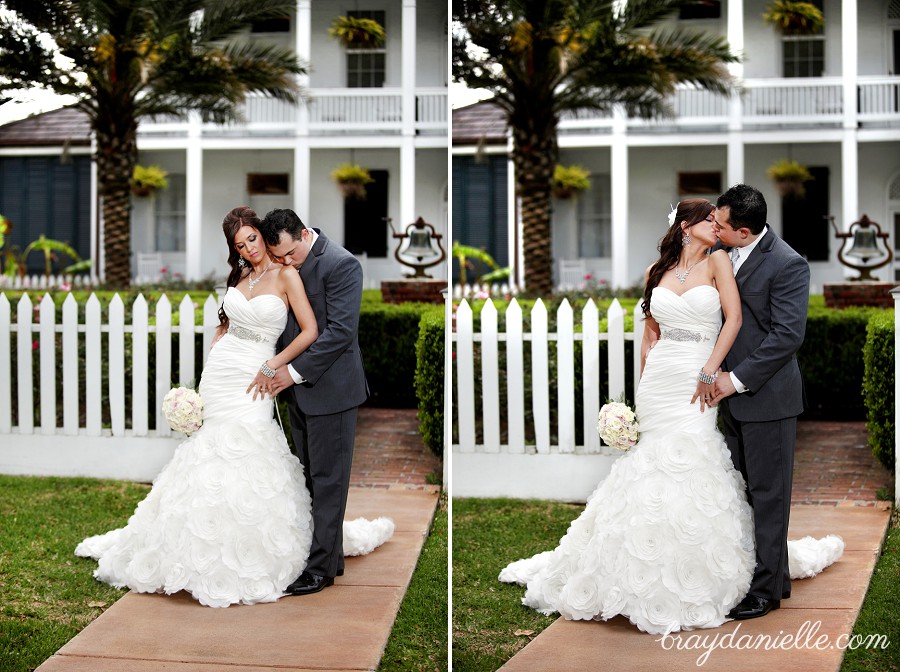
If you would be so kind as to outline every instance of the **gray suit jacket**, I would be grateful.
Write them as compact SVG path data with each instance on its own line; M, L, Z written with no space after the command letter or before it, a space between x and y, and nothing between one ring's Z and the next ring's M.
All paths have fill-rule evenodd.
M369 392L357 337L363 282L362 269L357 259L345 249L329 240L324 234L320 233L299 272L316 318L319 334L317 340L290 364L307 381L291 388L298 407L306 415L322 415L338 413L358 406L366 400ZM299 333L299 326L290 310L288 322L278 344L279 351Z
M804 409L803 385L796 354L804 339L808 307L810 273L808 263L769 228L767 233L739 269L736 278L742 305L742 325L734 344L725 359L723 370L732 371L749 390L732 396L727 399L729 411L736 420L751 422L773 421L799 415Z

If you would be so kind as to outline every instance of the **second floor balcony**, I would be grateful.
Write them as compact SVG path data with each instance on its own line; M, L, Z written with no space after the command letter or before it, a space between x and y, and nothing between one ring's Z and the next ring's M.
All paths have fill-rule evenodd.
M633 118L625 120L629 128L660 131L707 130L782 128L786 127L841 128L849 110L847 105L855 106L856 121L861 128L900 128L900 76L870 76L858 78L855 100L846 101L842 78L744 79L738 98L734 100L703 90L688 86L680 87L671 102L674 116L650 121ZM611 130L613 123L612 115L581 113L561 119L560 129L563 134Z
M242 120L226 126L203 123L201 133L205 136L272 136L306 134L319 136L342 135L400 135L405 127L403 91L399 88L323 88L310 90L308 102L295 105L263 95L249 96L241 111ZM416 88L414 95L413 119L409 120L417 135L437 135L446 136L448 128L448 90L442 87ZM183 118L164 118L142 123L140 131L147 134L176 136L188 134L189 122Z

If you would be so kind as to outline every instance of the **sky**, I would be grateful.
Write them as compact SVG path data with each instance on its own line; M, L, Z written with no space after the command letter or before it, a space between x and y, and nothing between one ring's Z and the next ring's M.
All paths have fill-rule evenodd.
M60 96L44 90L34 89L16 96L14 100L0 106L0 125L25 118L31 115L52 110L74 102L74 97L68 96Z

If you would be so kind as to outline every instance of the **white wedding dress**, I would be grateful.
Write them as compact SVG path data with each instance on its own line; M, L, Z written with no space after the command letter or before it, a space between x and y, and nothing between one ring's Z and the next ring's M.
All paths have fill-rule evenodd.
M227 290L224 305L230 321L229 331L212 348L198 389L204 404L202 427L179 446L173 457L156 478L149 494L141 501L125 527L83 540L74 554L99 560L94 576L100 581L139 592L174 593L184 589L202 604L215 607L275 601L305 567L312 539L311 503L300 462L290 451L283 432L273 415L273 400L255 400L245 392L262 362L270 358L287 319L287 309L279 296L261 295L248 300L237 288ZM344 555L365 555L393 535L393 521L381 518L371 521L360 519L344 523Z
M569 620L606 620L621 613L644 632L656 634L722 625L728 612L747 594L755 563L752 511L745 498L745 484L716 425L716 410L700 411L700 403L689 404L697 383L697 373L711 354L722 322L718 291L703 284L679 295L664 287L652 290L652 314L661 327L662 337L650 351L635 399L641 439L636 446L616 461L606 479L593 491L582 514L572 523L556 549L510 564L500 573L500 581L528 585L523 603L546 614L557 612ZM788 543L792 578L814 575L840 556L844 542L832 536L817 541L810 538Z

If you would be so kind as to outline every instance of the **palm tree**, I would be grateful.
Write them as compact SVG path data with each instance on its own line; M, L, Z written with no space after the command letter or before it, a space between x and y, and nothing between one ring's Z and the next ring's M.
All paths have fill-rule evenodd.
M540 293L552 293L550 217L551 182L558 157L557 127L561 114L590 110L607 113L620 104L627 114L646 118L671 113L667 100L681 82L728 95L731 83L726 64L737 60L724 38L686 31L654 29L653 25L694 0L628 0L622 3L605 0L453 0L453 76L470 87L491 90L493 102L505 111L512 131L517 194L520 199L527 289Z
M89 116L96 143L99 192L102 199L103 235L106 282L119 286L130 284L130 181L137 158L136 132L140 119L163 115L183 116L190 110L198 111L204 120L222 123L235 119L240 104L249 92L262 92L279 99L295 102L301 94L295 78L306 71L292 50L245 39L248 27L257 20L293 14L294 2L285 0L87 0L1 0L0 11L0 93L40 87L79 98L75 106Z

